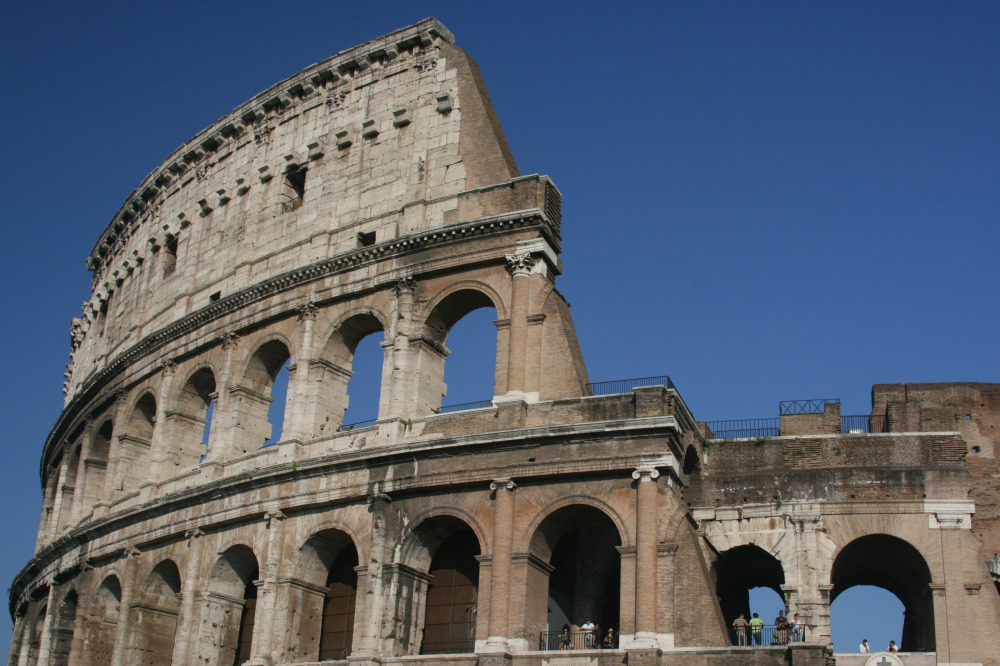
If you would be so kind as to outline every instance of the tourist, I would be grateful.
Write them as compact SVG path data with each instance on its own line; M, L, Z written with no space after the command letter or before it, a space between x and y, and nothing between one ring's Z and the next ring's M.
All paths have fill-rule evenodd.
M571 649L569 624L565 624L559 636L559 650L566 650Z
M890 640L887 650L887 652L899 652L899 649L894 640Z
M754 612L749 623L751 630L751 634L754 645L761 645L762 639L762 629L765 623L759 618L758 613Z
M612 649L616 647L616 637L613 627L608 629L608 631L603 640L603 647L607 649Z
M741 613L736 620L733 621L732 626L734 630L735 638L737 645L742 646L748 645L747 629L748 623L745 618L745 615Z
M595 626L591 619L588 618L586 622L580 628L585 632L584 639L585 647L590 648L594 646L594 636Z
M870 653L871 651L870 647L868 643L867 639L863 639L861 645L860 643L859 652L864 653Z
M802 639L802 627L800 619L798 614L796 613L790 623L791 628L792 632L792 640L795 642L800 642Z
M772 642L775 645L783 645L788 643L788 632L789 624L784 614L784 610L780 610L774 622L776 630Z

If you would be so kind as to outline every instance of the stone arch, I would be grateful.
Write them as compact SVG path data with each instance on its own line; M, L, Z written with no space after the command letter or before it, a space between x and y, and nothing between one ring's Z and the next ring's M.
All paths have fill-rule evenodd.
M618 533L618 537L622 544L628 546L634 545L634 538L626 522L617 510L611 505L605 501L595 497L580 495L572 495L562 497L549 503L537 511L518 541L518 535L515 535L515 549L524 552L532 552L534 540L537 536L539 527L553 514L563 508L578 505L594 508L607 516L614 525Z
M224 550L209 571L204 584L204 595L201 605L201 616L196 649L197 663L225 665L245 662L250 656L256 608L257 590L255 582L259 575L259 562L254 552L248 545L236 544Z
M419 568L423 565L418 551L422 547L418 539L413 537L414 533L428 521L435 518L444 517L454 518L463 523L471 529L478 539L481 552L489 552L491 545L487 533L481 522L472 514L460 508L452 506L441 506L431 508L418 513L409 520L407 527L402 532L400 540L401 545L399 559L408 566Z
M134 636L132 654L129 663L144 666L168 666L171 662L180 604L181 578L177 564L171 559L166 559L159 562L147 576L140 590L138 599L132 609L133 615L131 627Z
M152 390L143 390L134 403L125 422L122 434L118 436L118 453L115 469L113 492L118 495L135 491L145 479L149 467L150 453L157 411L157 400Z
M46 598L43 598L35 603L35 611L29 624L26 645L22 642L22 650L27 649L27 659L26 663L30 666L34 666L38 664L38 660L46 617L49 611Z
M404 653L436 654L473 652L477 629L479 574L478 556L482 552L480 536L462 512L454 510L436 511L419 521L410 521L413 526L403 538L399 550L399 562L394 571L394 583L404 592L396 598L397 648Z
M838 551L833 561L830 574L830 603L832 604L841 593L856 585L870 585L884 589L895 595L902 602L905 609L902 636L900 643L901 651L908 652L935 651L934 601L931 587L932 575L926 560L917 548L904 539L888 534L869 534L850 541Z
M122 591L119 578L113 573L109 573L101 581L93 598L87 620L87 635L85 641L85 651L89 658L88 666L109 666L111 662L119 620Z
M566 624L576 631L589 620L602 628L622 626L622 560L620 552L626 532L607 505L593 498L566 498L550 505L539 521L535 520L528 544L529 561L525 565L525 588L521 591L525 613L525 637L530 639L546 632L554 632ZM592 647L601 635L588 634L579 636L583 642L579 647ZM558 646L544 645L548 650Z
M285 637L292 662L344 659L351 655L353 644L355 609L357 601L359 552L355 541L350 534L340 529L326 528L313 533L299 549L294 578L287 584L286 595L290 617L289 634Z
M83 461L86 470L85 485L82 491L84 495L84 506L89 508L103 499L109 463L110 449L114 431L113 420L109 417L101 421L99 426L95 428L91 439L88 457Z
M165 464L170 477L169 470L178 471L195 467L207 452L204 442L204 434L210 418L217 395L217 383L216 376L211 366L206 364L192 371L178 391L174 399L173 408L167 418L167 440L172 446L165 452Z
M272 392L281 370L292 361L291 347L283 336L273 334L256 346L245 362L242 378L231 387L228 408L237 424L233 439L237 454L258 450L279 431L283 432L291 413L286 408L283 423L272 423L269 419L269 411L273 401ZM287 391L286 404L292 393Z
M443 398L447 394L446 375L446 358L451 354L445 344L453 326L466 315L481 308L494 308L498 314L498 319L503 319L503 302L497 292L484 283L476 281L464 281L451 285L436 294L423 310L424 314L421 324L422 335L415 360L418 379L416 394L415 415L424 416L435 413L441 408ZM492 396L497 394L500 369L506 370L506 349L500 338L508 332L498 329L496 334Z
M320 363L310 364L310 386L318 387L314 395L306 398L313 406L312 415L309 419L313 434L334 432L341 426L350 401L350 381L354 373L354 355L361 341L371 335L387 331L385 316L376 309L368 307L358 307L343 314L326 337L319 357ZM379 371L379 382L381 386L379 404L371 406L370 415L377 416L383 412L386 395L386 383L385 360L383 354L383 364Z
M414 315L426 321L439 306L444 301L457 292L466 291L478 292L490 300L500 319L508 318L508 307L500 293L489 284L480 280L471 280L467 279L449 283L448 285L437 291L431 299L422 307L420 312ZM461 318L457 317L455 321Z
M51 627L52 635L51 642L50 665L55 666L68 666L74 635L79 603L79 596L76 588L71 588L63 592L62 597L57 606Z
M786 581L782 563L772 554L755 544L744 544L721 552L712 567L712 576L715 580L716 592L726 627L730 627L735 619L742 614L748 622L751 618L749 591L754 588L763 587L773 590L780 598L784 598L781 587ZM769 618L761 618L765 623L770 624Z

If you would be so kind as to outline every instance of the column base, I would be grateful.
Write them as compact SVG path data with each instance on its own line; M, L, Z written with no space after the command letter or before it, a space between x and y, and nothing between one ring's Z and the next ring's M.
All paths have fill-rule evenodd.
M486 647L484 652L478 653L476 655L478 659L478 666L511 666L513 657L509 651L494 651Z
M661 662L662 651L658 648L649 649L637 648L629 648L627 651L627 662L629 666L659 666Z

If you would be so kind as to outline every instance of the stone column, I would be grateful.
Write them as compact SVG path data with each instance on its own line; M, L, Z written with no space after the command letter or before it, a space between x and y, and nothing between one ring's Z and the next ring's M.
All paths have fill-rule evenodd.
M513 540L514 492L517 487L514 481L508 478L493 480L489 487L495 498L490 594L490 612L488 624L488 636L484 651L492 653L509 651L509 621L508 614L511 592L510 588Z
M112 653L111 666L129 666L127 660L130 643L132 616L132 601L136 585L136 579L138 572L138 560L141 556L141 552L132 545L126 548L123 560L124 570L121 582L121 593L119 619L116 627L114 648Z
M658 511L658 490L656 480L660 474L653 466L636 468L632 475L637 481L636 524L635 624L633 647L643 649L658 649L656 627L657 535Z
M217 397L209 436L208 450L206 454L205 462L218 463L224 460L230 452L234 428L230 408L230 387L232 383L232 365L234 355L239 343L239 337L233 330L222 335L222 347L225 353L225 357L221 374L216 386Z
M8 666L18 666L22 649L24 646L23 634L25 627L24 614L16 614L14 620L14 625L12 635L12 642L10 652L8 659Z
M124 409L128 394L126 390L120 388L116 394L116 398L112 416L112 431L109 441L108 459L105 474L104 490L100 501L106 505L110 505L114 499L115 478L117 474L117 466L121 451L121 446L118 434L125 430L121 421L124 417Z
M49 588L49 590L46 607L46 615L43 624L36 664L48 664L51 652L53 637L53 623L57 613L57 609L54 602L56 587L53 583Z
M160 481L171 441L166 432L168 407L173 404L173 392L172 388L176 367L176 363L171 359L167 359L162 363L161 381L152 437L150 442L151 464L144 482L156 484Z
M306 423L307 405L309 398L309 381L310 369L308 359L312 359L312 352L315 320L317 316L317 306L310 301L298 308L298 320L301 324L301 333L298 353L296 357L295 369L290 414L286 412L282 439L294 439L302 443L311 437L311 424Z
M84 423L81 448L74 485L75 485L74 498L71 516L71 523L76 524L82 518L86 491L88 459L92 456L92 444L94 421L92 414L88 414Z
M385 417L406 419L414 417L416 388L415 365L413 356L410 352L410 340L414 295L416 284L412 277L405 277L397 281L393 286L395 297L395 315L387 335L392 334L391 342L387 339L385 343L387 350L382 366L391 368L391 380L388 387L388 395Z
M526 375L530 277L534 262L529 251L516 254L506 255L507 269L512 279L509 325L509 343L506 387L508 396L523 396L526 390Z
M251 649L251 656L248 664L252 666L269 666L272 662L271 648L274 643L274 632L276 605L276 594L284 543L284 523L286 516L279 510L273 510L264 514L267 532L266 551L263 558L265 563L258 586L258 596Z
M63 504L64 490L69 472L69 460L71 457L71 452L68 447L64 450L59 472L57 476L56 490L50 522L50 534L53 541L58 538L61 532L61 517L64 510ZM69 511L69 506L64 509Z
M389 536L391 524L390 507L392 501L389 495L376 486L367 498L371 520L369 536L369 555L367 564L360 564L358 570L363 569L365 573L359 573L358 582L358 597L356 602L354 636L352 655L360 660L378 657L382 635L381 627L384 620L391 627L393 617L384 618L386 586L386 567L393 557L391 540ZM363 562L363 554L359 552L359 561ZM362 589L362 580L365 585Z
M196 614L196 602L199 596L200 569L201 555L204 532L199 529L195 528L186 530L188 555L181 585L181 599L177 622L178 629L175 640L172 661L172 666L186 666L194 661L194 656L189 654L191 650L192 638L196 636L199 629L199 623Z

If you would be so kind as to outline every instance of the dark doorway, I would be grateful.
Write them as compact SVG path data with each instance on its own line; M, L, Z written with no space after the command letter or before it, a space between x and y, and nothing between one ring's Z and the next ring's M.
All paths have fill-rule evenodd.
M421 649L422 654L468 653L474 650L478 594L478 564L476 557L480 551L478 539L470 529L464 529L454 534L441 543L431 563L429 572L431 579L427 594L424 633Z

